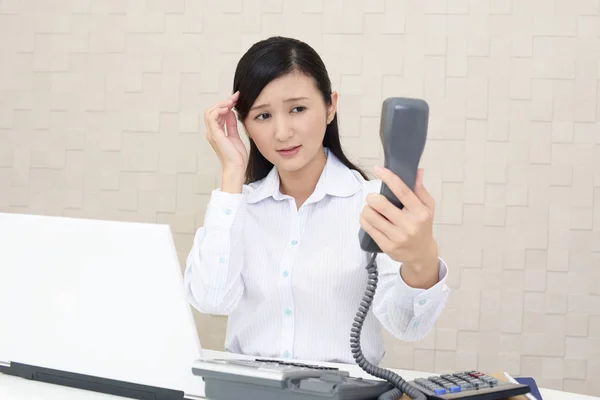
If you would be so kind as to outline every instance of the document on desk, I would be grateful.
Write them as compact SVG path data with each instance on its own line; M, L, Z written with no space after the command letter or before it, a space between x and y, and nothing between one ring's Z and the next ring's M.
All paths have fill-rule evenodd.
M534 379L530 377L519 377L515 378L506 372L504 372L504 377L512 383L524 384L529 386L532 392L525 395L528 400L543 400L536 383Z

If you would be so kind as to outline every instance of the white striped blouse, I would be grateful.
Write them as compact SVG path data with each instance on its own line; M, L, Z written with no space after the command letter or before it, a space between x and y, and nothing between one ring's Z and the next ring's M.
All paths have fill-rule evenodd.
M280 193L278 175L275 168L263 180L243 186L242 194L233 194L214 189L207 207L204 225L197 231L187 262L184 279L190 303L202 313L228 316L225 351L261 357L272 357L347 363L355 363L350 348L350 330L366 288L368 255L360 248L358 234L360 226L359 217L368 193L380 191L381 180L366 181L356 172L343 165L335 155L326 150L328 157L324 170L313 193L298 210L293 198ZM428 290L409 287L400 276L401 265L382 253L377 256L379 280L374 302L363 326L361 344L364 356L372 363L379 364L385 353L382 332L383 327L400 340L410 341L419 340L429 333L445 306L450 291L446 283L447 265L439 259L439 282Z

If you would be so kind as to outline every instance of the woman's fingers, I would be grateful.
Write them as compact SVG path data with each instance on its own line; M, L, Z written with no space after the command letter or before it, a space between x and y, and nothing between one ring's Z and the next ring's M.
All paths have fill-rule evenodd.
M215 135L223 136L224 132L224 117L229 111L229 107L222 107L218 108L216 107L211 109L207 116L206 120L207 128L207 140L215 139Z
M232 110L228 110L228 111L225 116L225 120L227 131L226 133L228 137L238 138L239 140L239 134L238 129L237 120L236 116Z
M233 107L237 102L237 100L239 96L239 91L238 91L225 100L218 103L215 107L226 107L233 108Z
M224 136L225 132L225 124L227 124L227 135L230 135L240 137L237 128L237 122L233 113L232 110L236 103L239 96L239 90L227 98L227 99L220 102L205 111L205 123L207 127L206 136L208 140L213 140L215 139L214 135L219 134L216 132L222 132L221 135Z

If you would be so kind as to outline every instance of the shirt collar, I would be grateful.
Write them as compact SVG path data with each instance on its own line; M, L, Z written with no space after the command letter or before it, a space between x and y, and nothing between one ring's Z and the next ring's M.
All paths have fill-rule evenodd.
M345 165L326 147L325 152L327 159L324 169L311 196L307 199L306 204L316 202L328 195L340 197L348 197L358 192L362 187L360 174L354 172ZM254 186L254 190L250 192L247 198L247 203L255 203L270 197L276 200L280 200L291 197L285 195L280 192L280 179L276 167L273 167L266 177L250 185Z

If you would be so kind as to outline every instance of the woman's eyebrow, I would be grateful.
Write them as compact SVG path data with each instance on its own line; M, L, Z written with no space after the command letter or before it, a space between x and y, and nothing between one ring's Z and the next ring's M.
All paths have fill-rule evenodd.
M307 100L310 98L303 96L299 96L301 97L294 97L285 99L284 102L290 102L302 100ZM256 105L251 108L250 111L262 108L267 107L271 104L267 103L263 103L263 104Z

